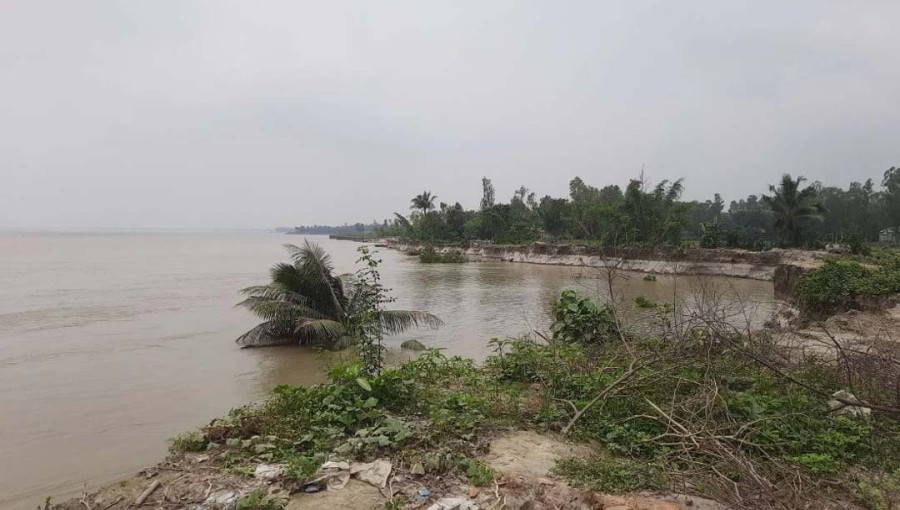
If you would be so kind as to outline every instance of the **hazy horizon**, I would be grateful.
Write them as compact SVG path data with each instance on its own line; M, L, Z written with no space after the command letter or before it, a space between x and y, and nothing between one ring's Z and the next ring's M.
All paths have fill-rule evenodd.
M898 64L900 3L823 1L689 2L631 1L392 3L194 0L139 3L6 1L0 28L0 196L0 230L179 229L267 229L282 226L366 222L406 211L411 197L427 188L444 201L477 208L481 176L492 178L501 201L523 184L539 195L567 196L569 179L578 175L591 185L624 184L644 169L649 182L685 177L685 199L707 200L718 191L727 202L762 192L786 172L842 187L871 177L878 184L885 169L900 165L896 147L900 134L900 68Z

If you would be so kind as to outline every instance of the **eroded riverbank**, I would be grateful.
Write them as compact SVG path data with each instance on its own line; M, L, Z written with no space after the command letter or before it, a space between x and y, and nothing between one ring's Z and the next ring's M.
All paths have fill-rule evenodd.
M732 249L714 249L663 247L641 247L617 249L575 244L556 244L536 242L528 245L516 246L501 246L473 243L464 247L442 246L434 249L442 253L454 251L460 252L470 261L500 261L546 265L600 268L615 268L619 270L656 274L695 276L719 276L750 279L764 281L775 281L780 275L776 272L780 266L789 266L807 270L817 268L826 254L822 252L775 249L763 252ZM383 242L387 247L407 253L415 253L426 245L390 239Z

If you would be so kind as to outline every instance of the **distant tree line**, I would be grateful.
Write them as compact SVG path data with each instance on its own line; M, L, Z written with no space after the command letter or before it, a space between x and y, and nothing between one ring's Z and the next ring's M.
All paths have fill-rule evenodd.
M287 232L291 234L314 235L351 235L369 233L374 231L375 229L384 227L387 222L381 224L374 222L370 224L356 223L351 225L333 226L324 225L298 226Z
M597 242L605 245L676 244L691 242L704 247L732 247L762 249L773 246L811 246L831 242L863 243L877 240L882 229L900 227L900 168L891 167L879 181L852 182L847 189L830 186L785 174L779 182L770 186L767 194L751 195L726 205L719 194L706 201L685 201L681 199L684 188L682 179L651 184L642 176L630 180L623 188L616 184L596 188L577 176L569 182L569 197L539 196L524 186L515 190L508 202L497 201L494 184L486 177L482 179L482 196L478 210L467 210L459 203L439 202L436 195L427 190L412 199L409 217L399 213L376 229L377 234L436 242L483 240L503 244L518 244L540 240Z

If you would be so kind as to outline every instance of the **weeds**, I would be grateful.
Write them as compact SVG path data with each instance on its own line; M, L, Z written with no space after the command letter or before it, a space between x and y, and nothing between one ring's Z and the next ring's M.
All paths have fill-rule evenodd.
M284 509L288 501L288 496L280 492L267 492L261 489L257 489L245 495L238 500L235 507L236 510L280 510Z
M605 493L618 494L640 490L660 489L664 487L664 480L661 469L653 464L625 459L593 458L595 459L567 458L558 462L556 471L578 487L587 488Z
M618 326L611 310L592 299L580 297L573 291L566 290L561 293L559 301L553 306L554 322L551 328L554 339L566 342L587 343L602 343L619 335Z
M657 305L653 302L643 296L638 296L633 300L638 308L647 309L655 308Z
M452 250L445 252L439 252L433 247L429 246L419 250L418 254L419 258L422 263L464 263L467 261L465 255L461 252L456 250Z
M206 436L200 432L188 432L175 437L170 440L170 450L172 453L195 452L203 451L207 448L208 440Z
M492 468L477 460L469 459L463 463L465 468L465 474L472 485L479 486L489 486L494 480L495 474Z
M801 306L807 311L819 314L830 314L851 308L859 304L859 300L871 297L885 296L900 293L900 257L895 256L890 258L877 259L881 265L875 267L867 266L852 260L827 260L822 267L801 277L798 283L796 293Z

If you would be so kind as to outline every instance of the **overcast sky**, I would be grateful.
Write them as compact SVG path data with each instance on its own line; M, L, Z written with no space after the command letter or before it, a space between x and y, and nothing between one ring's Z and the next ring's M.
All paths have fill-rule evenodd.
M685 177L686 199L705 199L720 191L727 200L761 192L783 172L799 173L832 185L875 177L900 160L900 1L880 1L500 1L132 1L0 0L0 228L182 227L247 228L380 219L407 208L411 196L428 188L445 201L477 207L482 175L493 179L502 200L522 184L540 194L567 195L567 182L576 174L593 185L624 184L644 167L649 180Z

